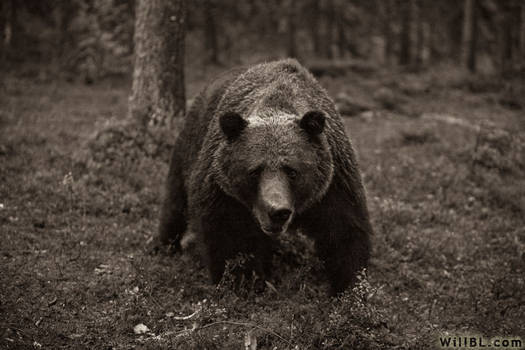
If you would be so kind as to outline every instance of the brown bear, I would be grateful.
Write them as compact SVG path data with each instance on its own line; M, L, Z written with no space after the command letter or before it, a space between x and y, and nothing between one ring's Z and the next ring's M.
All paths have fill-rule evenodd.
M317 253L324 263L332 293L341 292L355 281L356 273L367 265L369 259L371 230L365 196L355 154L333 102L311 74L295 60L287 59L229 71L216 79L198 95L188 113L183 127L174 146L161 218L158 242L180 248L180 239L187 230L194 233L201 246L213 282L218 283L223 275L226 261L241 253L246 253L254 257L253 269L259 277L268 278L270 274L275 236L293 230L299 230L314 240Z

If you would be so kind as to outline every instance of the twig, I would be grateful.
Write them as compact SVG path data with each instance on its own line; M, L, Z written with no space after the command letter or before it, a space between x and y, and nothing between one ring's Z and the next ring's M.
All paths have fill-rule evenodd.
M187 320L192 318L198 314L202 309L202 307L191 314L187 316L178 316L180 317L174 316L173 319L178 320Z

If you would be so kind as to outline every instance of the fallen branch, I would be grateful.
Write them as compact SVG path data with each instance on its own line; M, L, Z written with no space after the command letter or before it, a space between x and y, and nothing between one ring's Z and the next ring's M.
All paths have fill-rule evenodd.
M187 320L192 318L198 314L202 309L202 307L191 314L187 316L178 316L180 317L174 316L173 319L178 320Z

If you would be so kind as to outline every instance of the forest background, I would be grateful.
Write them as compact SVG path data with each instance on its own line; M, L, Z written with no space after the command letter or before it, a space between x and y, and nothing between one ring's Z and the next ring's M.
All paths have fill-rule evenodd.
M81 0L64 1L8 0L0 1L0 314L0 347L10 349L28 348L115 349L143 348L246 349L425 349L439 344L439 336L523 337L525 333L525 280L525 1L516 0L382 0L161 1ZM286 237L274 263L281 280L270 284L261 295L248 288L244 293L235 293L227 276L218 287L208 284L205 270L191 254L169 256L149 254L146 247L156 232L169 151L193 97L214 75L236 65L256 63L284 57L294 57L309 68L333 97L359 156L374 228L372 261L366 275L355 289L338 298L327 298L324 275L304 236ZM173 78L158 95L150 94L155 85L137 83L148 74L162 82L162 72ZM167 55L153 55L159 70L137 69L149 66L140 60L159 49ZM158 102L169 96L168 106Z

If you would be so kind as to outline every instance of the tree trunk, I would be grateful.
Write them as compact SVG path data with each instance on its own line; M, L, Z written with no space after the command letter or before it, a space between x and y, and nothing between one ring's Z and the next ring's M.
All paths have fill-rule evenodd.
M463 50L463 44L462 39L464 24L463 15L464 7L458 6L461 10L456 11L445 6L444 5L441 13L444 18L441 22L445 24L444 28L447 33L447 37L437 44L445 47L447 49L442 52L448 59L457 61L463 64L462 60Z
M335 16L334 5L334 0L327 0L325 3L325 7L323 12L325 15L324 21L325 25L324 48L325 56L330 59L334 59L333 50L333 44Z
M5 3L4 2L0 2L0 53L0 64L4 65L5 55L5 40L6 18L6 13L7 7Z
M462 59L465 67L466 67L472 72L476 72L476 61L477 27L477 15L476 6L477 8L476 0L464 0L463 29Z
M399 65L406 65L410 64L411 60L410 49L411 51L411 25L412 19L411 13L412 5L410 1L401 0L400 4L401 20L400 46L399 61Z
M320 8L318 0L312 0L311 17L311 23L310 30L314 53L317 57L321 56L321 43L319 27L320 27Z
M171 127L173 118L183 117L185 110L184 65L185 0L137 0L134 41L135 45L135 58L133 76L132 93L130 99L130 117L144 126Z
M1 48L2 50L0 59L3 61L7 58L9 53L12 49L14 32L17 26L16 4L15 0L7 0L1 2L1 13L2 33L1 40L2 38Z
M63 61L65 52L70 49L69 45L72 41L71 33L69 30L70 21L74 18L74 14L76 9L74 3L70 2L59 2L53 13L55 26L55 34L56 36L55 47L54 68L59 71L62 70L64 63Z
M430 6L428 9L429 13L427 25L428 33L427 39L428 45L428 55L430 64L435 63L440 60L441 56L441 52L439 48L440 36L439 26L438 28L439 22L440 12L439 3L431 2L426 6Z
M512 18L511 22L512 34L511 32L513 52L512 58L513 64L513 70L519 67L522 61L521 58L521 50L520 31L522 28L522 23L521 25L522 19L521 14L523 3L519 1L515 1L512 5L511 14L511 18Z
M344 3L339 1L335 3L336 7L336 12L337 10L336 16L337 38L337 42L338 52L339 58L344 58L346 54L347 48L347 40L345 30Z
M519 44L519 49L521 62L525 61L525 4L521 2L520 7L520 18L518 27L519 33L518 32Z
M383 55L384 63L388 64L388 65L392 63L393 47L394 42L393 41L392 21L393 15L393 7L392 0L385 0L379 2L382 10L383 24L382 30L383 32L384 48Z
M216 22L215 20L216 16L216 9L217 11L215 0L206 0L204 8L206 21L205 26L205 35L206 49L208 52L208 60L210 63L217 64L219 63L219 54L217 33Z
M516 1L511 2L501 3L503 8L500 27L502 31L502 38L501 42L502 46L501 55L501 66L503 71L510 72L516 69L521 62L520 55L520 31L522 26L521 21L521 4Z
M423 63L424 38L424 33L423 28L424 24L423 7L421 0L416 0L413 2L414 8L415 19L416 26L415 30L416 30L414 53L414 63L417 68L420 68Z
M288 0L287 13L287 53L288 57L292 57L297 58L298 54L296 39L296 34L297 30L296 28L297 6L297 0Z

